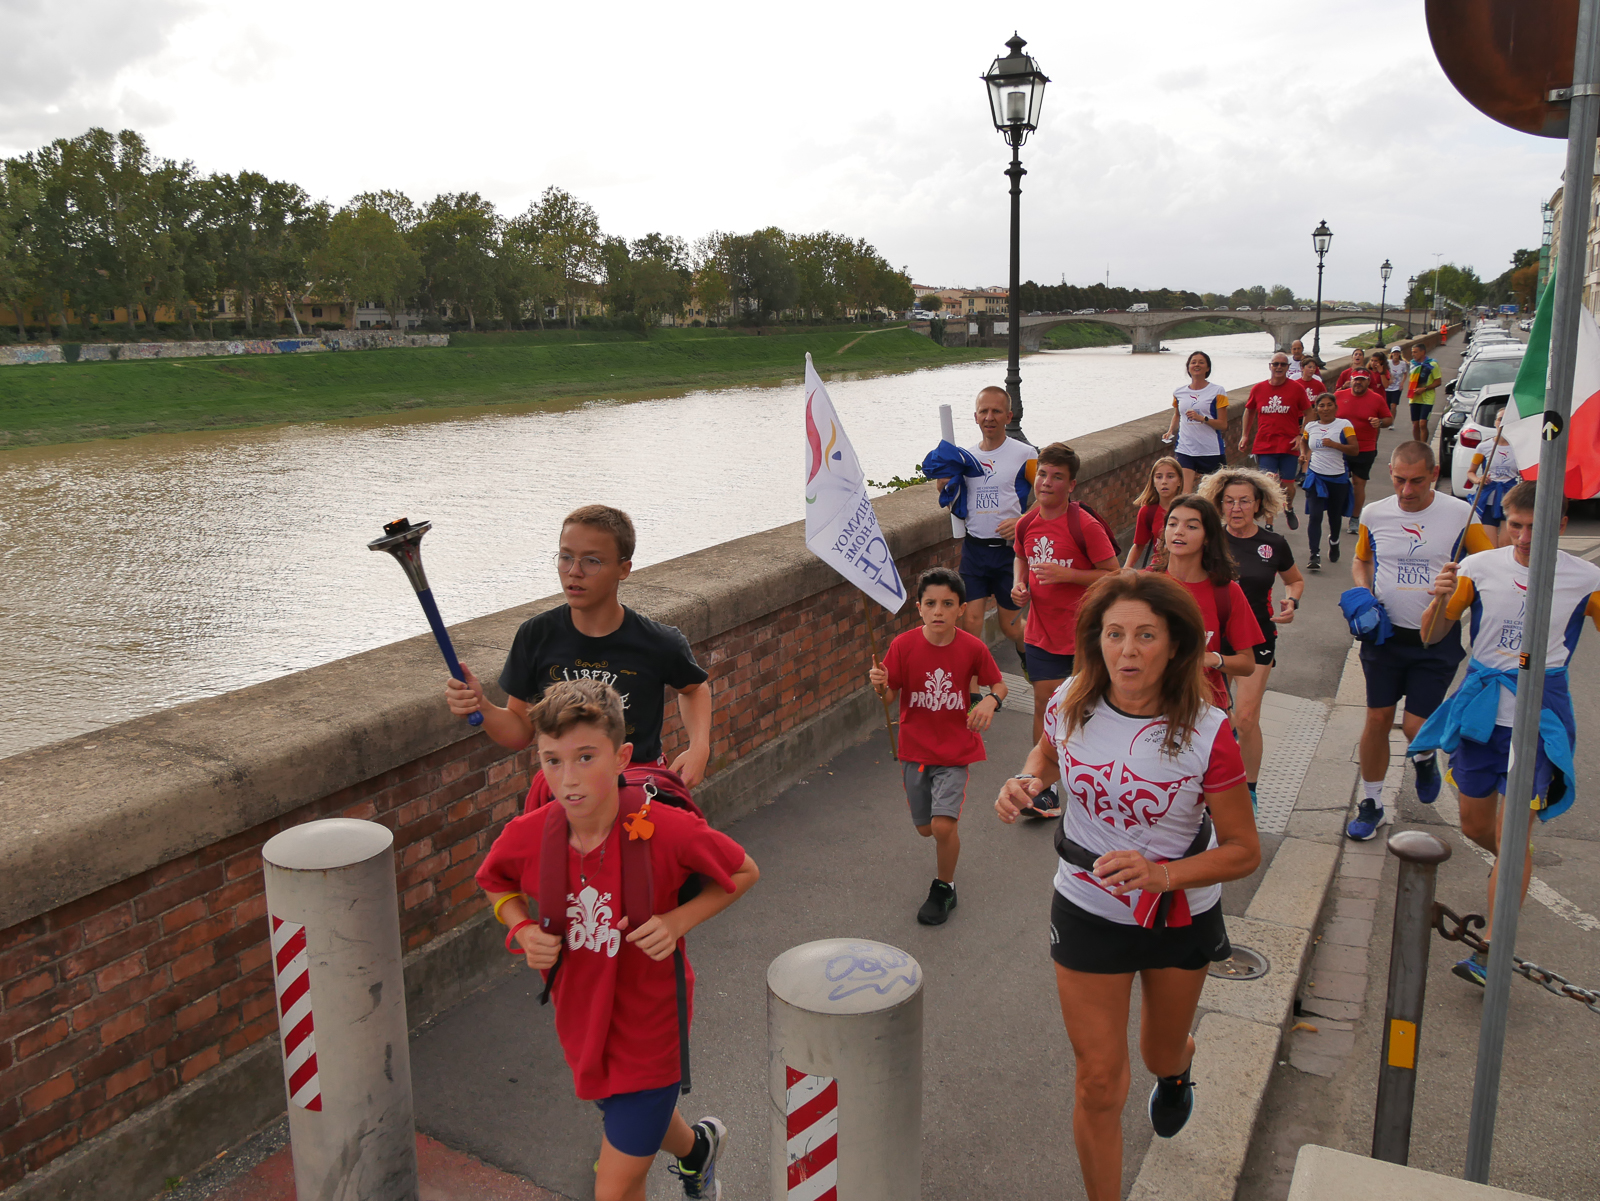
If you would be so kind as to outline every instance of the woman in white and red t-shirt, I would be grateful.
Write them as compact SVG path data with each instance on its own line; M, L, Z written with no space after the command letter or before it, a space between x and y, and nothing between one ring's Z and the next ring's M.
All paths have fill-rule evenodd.
M1050 699L1042 737L1030 753L1021 775L1007 781L995 804L1000 819L1010 824L1043 788L1060 779L1064 814L1058 834L1050 939L1062 1011L1076 1060L1074 1135L1089 1198L1117 1198L1121 1180L1121 1117L1129 1082L1128 1016L1134 975L1141 977L1141 1057L1158 1079L1147 1108L1157 1135L1170 1137L1183 1127L1193 1107L1191 1027L1209 964L1231 954L1220 908L1220 884L1252 873L1261 858L1240 754L1224 713L1212 705L1203 669L1207 627L1190 592L1162 574L1124 570L1091 586L1078 611L1076 674Z

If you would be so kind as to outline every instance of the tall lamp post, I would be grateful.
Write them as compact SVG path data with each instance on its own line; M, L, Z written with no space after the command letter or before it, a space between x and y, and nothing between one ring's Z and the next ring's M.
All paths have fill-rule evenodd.
M1318 274L1315 327L1313 351L1313 357L1320 361L1320 323L1324 259L1331 243L1332 233L1324 219L1313 232L1313 241L1318 260Z
M983 78L988 90L994 124L1012 149L1011 165L1005 173L1010 179L1010 215L1009 340L1008 367L1005 383L1010 399L1011 414L1007 427L1008 435L1022 440L1023 405L1020 386L1020 211L1021 177L1026 174L1020 163L1020 147L1038 124L1045 84L1049 82L1034 59L1022 52L1027 42L1016 34L1005 43L1010 54L996 58Z
M1380 275L1383 282L1380 303L1380 315L1377 332L1377 345L1380 350L1385 347L1384 334L1384 323L1386 304L1386 289L1393 270L1391 262L1386 258L1380 268Z
M1407 339L1413 337L1412 322L1412 300L1417 281L1416 277L1412 276L1407 279Z

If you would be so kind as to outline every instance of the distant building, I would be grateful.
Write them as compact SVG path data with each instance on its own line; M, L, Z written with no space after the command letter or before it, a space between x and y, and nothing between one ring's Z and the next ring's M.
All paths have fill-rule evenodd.
M975 289L939 289L937 293L943 301L945 310L953 315L972 317L983 315L1009 316L1009 293L1007 289L995 287Z

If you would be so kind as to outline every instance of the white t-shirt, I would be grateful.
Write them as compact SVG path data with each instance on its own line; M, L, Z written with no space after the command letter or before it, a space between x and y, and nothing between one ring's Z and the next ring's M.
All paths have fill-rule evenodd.
M1071 683L1070 678L1054 693L1045 711L1042 728L1056 746L1060 768L1066 836L1097 855L1131 848L1152 859L1171 860L1182 856L1194 839L1204 815L1204 794L1225 791L1246 780L1239 749L1223 710L1208 705L1190 740L1174 758L1160 748L1166 731L1165 720L1125 715L1102 699L1064 746L1061 741L1060 703ZM1059 859L1054 888L1064 897L1081 908L1118 924L1135 925L1139 891L1117 898L1090 873ZM1220 902L1220 884L1185 891L1191 914L1205 912ZM1214 832L1209 847L1217 846Z
M1302 369L1300 361L1295 359L1291 356L1287 372L1287 378L1298 380L1302 378Z
M1187 413L1194 410L1207 418L1217 418L1228 403L1223 388L1215 383L1209 383L1199 390L1186 385L1177 389L1174 394L1174 402L1178 412L1176 451L1195 457L1213 457L1225 454L1222 432L1199 421L1188 419Z
M1396 393L1402 388L1409 372L1409 363L1403 359L1398 360L1389 359L1389 382L1385 389L1386 393Z
M1368 502L1362 512L1356 556L1374 561L1374 594L1384 606L1394 626L1420 630L1422 617L1431 600L1434 575L1451 558L1458 538L1470 520L1476 532L1469 535L1463 554L1491 547L1470 503L1434 491L1428 507L1418 512L1403 512L1395 495Z
M1497 670L1517 670L1520 658L1530 568L1517 564L1512 546L1469 555L1460 565L1457 590L1450 600L1449 611L1459 613L1470 610L1469 633L1472 657ZM1565 552L1558 552L1547 646L1546 668L1564 667L1575 648L1586 618L1600 612L1600 567ZM1501 688L1496 724L1512 726L1515 696Z
M997 538L1000 521L1019 518L1037 466L1037 450L1025 442L1007 437L999 447L991 451L981 450L981 442L967 448L985 469L984 477L967 477L965 481L967 508L966 529L968 535L983 538Z
M1344 418L1335 418L1334 422L1326 423L1311 421L1304 428L1305 438L1311 449L1310 460L1310 469L1319 475L1331 478L1343 477L1347 470L1347 458L1342 452L1322 445L1324 438L1341 439L1341 431L1349 431L1349 437L1344 440L1353 445L1355 441L1354 428L1351 422Z
M1509 442L1501 441L1497 447L1492 439L1488 439L1478 447L1474 453L1474 462L1485 454L1489 455L1487 479L1495 483L1515 481L1520 478L1515 450Z

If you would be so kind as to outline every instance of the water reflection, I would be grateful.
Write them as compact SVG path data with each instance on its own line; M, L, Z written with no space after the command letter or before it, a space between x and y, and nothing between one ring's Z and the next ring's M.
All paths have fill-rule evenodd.
M430 578L447 622L493 612L557 590L549 556L562 514L581 502L602 501L628 509L639 528L639 567L802 517L799 378L793 384L520 411L490 410L122 440L0 452L0 625L6 632L0 756L191 699L223 692L426 631L420 612L394 564L364 549L384 521L402 514L435 522L426 553ZM1194 346L1213 355L1216 380L1231 388L1263 377L1272 344L1264 333L1171 342L1172 354L1132 357L1126 347L1046 353L1024 361L1025 429L1036 442L1077 436L1162 408L1181 379L1184 353ZM953 404L962 441L977 388L1003 378L1003 363L983 363L829 383L869 479L906 473L938 439L937 405Z

